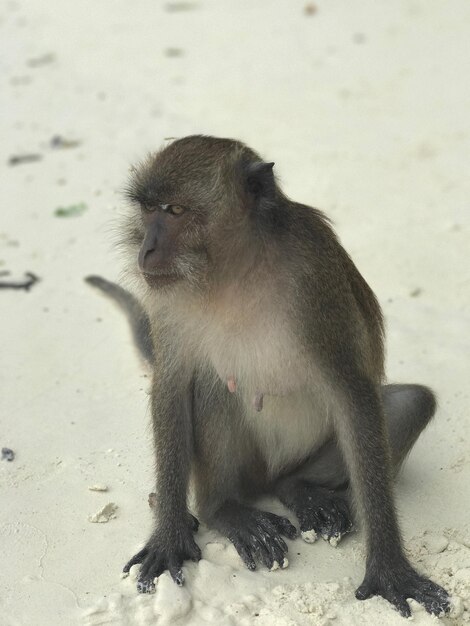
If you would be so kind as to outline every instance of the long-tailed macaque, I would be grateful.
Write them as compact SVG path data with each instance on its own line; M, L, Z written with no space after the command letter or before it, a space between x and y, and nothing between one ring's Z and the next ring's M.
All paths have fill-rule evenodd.
M259 494L273 494L294 514L304 541L313 542L319 535L333 544L352 529L351 495L365 531L367 550L365 578L355 594L358 600L381 594L405 616L411 615L407 598L413 598L436 616L449 611L449 597L446 591L417 572L404 554L392 494L392 478L436 409L434 394L423 385L384 385L383 319L377 299L338 240L327 218L320 211L287 199L275 180L273 167L240 141L193 135L172 142L133 170L127 193L133 207L122 236L129 250L129 270L136 275L140 293L137 300L118 287L96 277L88 280L116 297L130 313L138 340L153 368L151 406L157 470L155 528L145 547L125 566L141 563L137 587L142 593L154 590L154 579L167 569L178 584L183 584L183 561L199 559L201 552L193 537L197 524L187 507L188 488L191 482L200 519L230 539L247 567L253 570L259 563L269 568L287 566L285 537L293 540L298 530L288 519L256 508L252 503Z

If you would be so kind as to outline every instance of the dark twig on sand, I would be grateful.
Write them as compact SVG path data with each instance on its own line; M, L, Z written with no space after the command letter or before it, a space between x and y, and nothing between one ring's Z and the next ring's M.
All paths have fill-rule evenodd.
M31 272L26 272L25 275L26 279L23 281L16 281L10 282L0 281L0 289L23 289L28 292L32 286L40 280L36 275ZM9 274L5 272L4 274Z

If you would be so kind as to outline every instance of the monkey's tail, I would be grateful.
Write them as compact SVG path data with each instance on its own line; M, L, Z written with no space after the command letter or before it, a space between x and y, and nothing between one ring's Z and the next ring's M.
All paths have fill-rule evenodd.
M141 304L132 294L120 286L101 277L96 275L91 275L84 278L85 282L97 288L117 303L128 319L130 324L134 342L143 358L149 363L153 362L154 358L154 348L151 333L150 321Z

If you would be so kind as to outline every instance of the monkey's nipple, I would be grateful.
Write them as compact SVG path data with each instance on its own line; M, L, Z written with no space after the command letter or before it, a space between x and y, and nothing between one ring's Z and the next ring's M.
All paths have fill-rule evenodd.
M264 394L258 390L254 397L252 402L253 406L257 412L262 411L263 407ZM237 384L234 376L229 376L227 379L227 387L230 393L235 393L237 389Z

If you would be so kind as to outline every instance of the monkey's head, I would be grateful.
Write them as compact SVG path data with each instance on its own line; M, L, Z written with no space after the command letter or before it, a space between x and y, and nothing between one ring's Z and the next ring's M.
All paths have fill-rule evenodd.
M138 269L150 287L165 288L175 286L182 281L200 287L211 283L227 273L227 268L247 266L248 258L262 241L262 233L269 225L270 221L280 219L275 215L279 193L272 171L273 163L264 163L256 153L239 141L203 136L190 136L174 141L134 169L128 186L127 195L139 214L136 221L134 212L129 240L140 248L137 255Z

